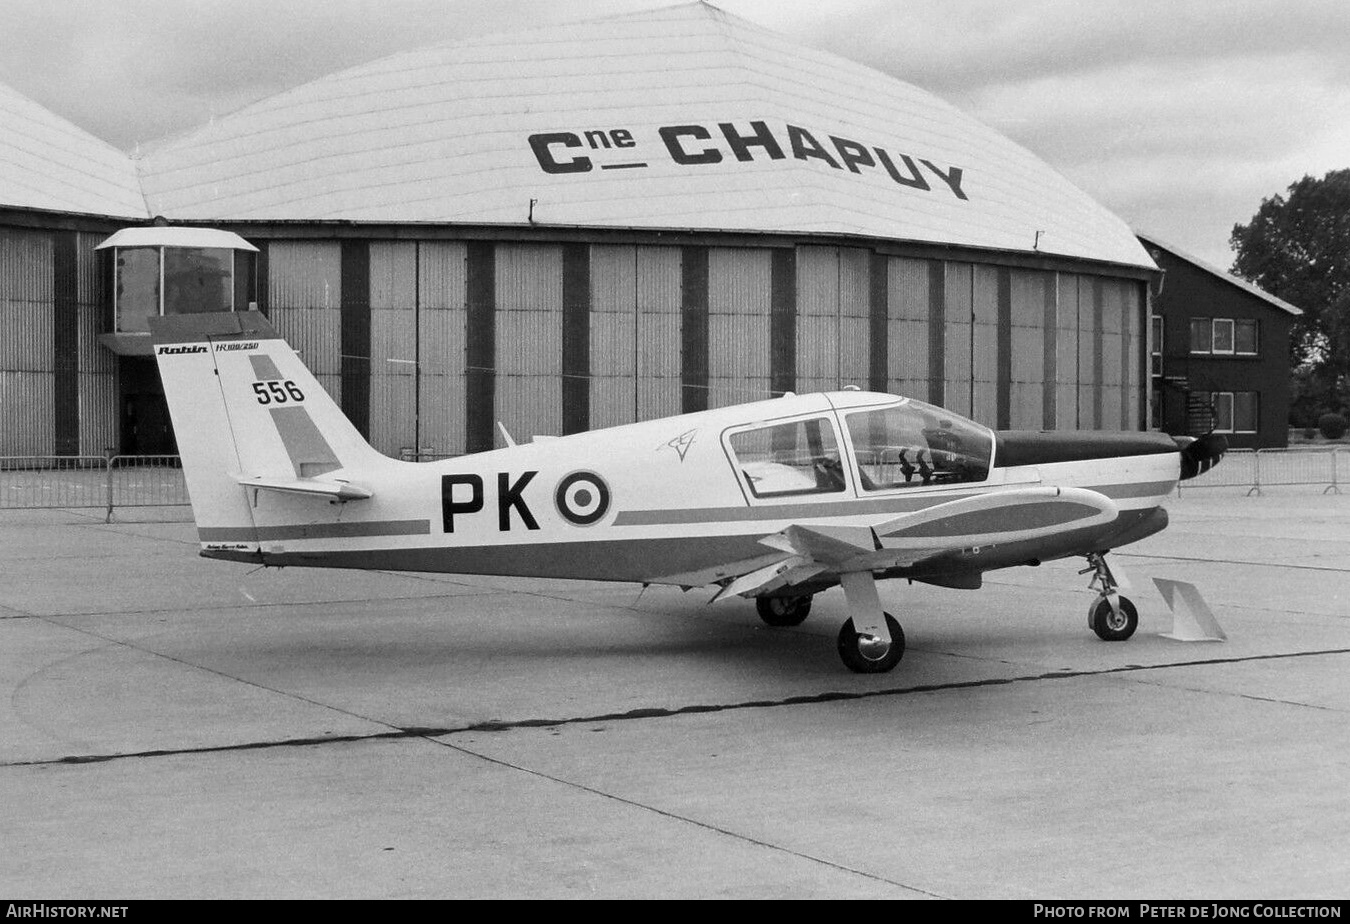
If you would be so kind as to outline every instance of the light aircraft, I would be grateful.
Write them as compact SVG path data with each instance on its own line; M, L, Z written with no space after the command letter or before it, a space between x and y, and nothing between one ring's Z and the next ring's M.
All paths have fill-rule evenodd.
M625 425L425 463L394 460L372 449L261 313L243 312L152 318L155 346L204 557L276 565L566 578L716 588L717 599L754 598L761 618L771 626L794 626L806 619L814 594L841 584L850 615L838 632L838 653L851 671L874 674L892 669L905 651L902 627L880 604L876 581L895 577L955 588L978 588L984 571L1085 556L1097 594L1088 624L1104 640L1125 640L1137 628L1137 610L1119 591L1105 553L1158 532L1168 523L1162 503L1179 481L1210 468L1227 449L1223 437L1177 438L1155 433L994 431L935 406L897 396L853 390L797 395Z

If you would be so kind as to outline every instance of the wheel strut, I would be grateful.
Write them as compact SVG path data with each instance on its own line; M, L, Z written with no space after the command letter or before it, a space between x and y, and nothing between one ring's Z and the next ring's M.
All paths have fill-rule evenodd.
M1099 593L1089 608L1087 625L1104 641L1122 641L1129 638L1134 632L1138 623L1137 611L1131 601L1119 594L1120 583L1112 572L1105 559L1106 552L1087 553L1088 568L1081 570L1079 574L1094 573L1088 585Z

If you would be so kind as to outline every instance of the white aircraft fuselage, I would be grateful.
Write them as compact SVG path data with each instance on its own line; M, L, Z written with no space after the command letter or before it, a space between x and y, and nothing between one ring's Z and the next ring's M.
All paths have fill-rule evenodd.
M842 583L862 639L889 639L873 586L877 579L904 577L954 587L978 587L984 571L1073 556L1096 556L1157 532L1168 524L1163 503L1182 477L1213 465L1224 447L1151 433L993 431L937 407L897 396L852 390L795 395L531 442L434 462L403 462L375 453L260 314L169 317L156 325L157 352L205 557L270 565L397 570L716 586L719 594L797 602ZM1103 563L1104 597L1115 591Z

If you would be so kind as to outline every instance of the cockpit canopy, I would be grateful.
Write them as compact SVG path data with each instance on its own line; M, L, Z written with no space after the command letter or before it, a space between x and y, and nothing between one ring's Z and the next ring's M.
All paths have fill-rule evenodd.
M845 492L847 485L844 456L851 455L851 468L862 491L866 492L984 481L989 477L994 444L993 432L957 415L919 401L900 399L894 404L840 411L851 452L846 452L836 430L836 415L825 413L800 419L767 423L733 432L727 441L746 489L756 498Z
M896 405L847 413L845 419L862 487L866 490L880 490L937 484L985 481L989 475L994 443L992 431L947 411L912 399Z

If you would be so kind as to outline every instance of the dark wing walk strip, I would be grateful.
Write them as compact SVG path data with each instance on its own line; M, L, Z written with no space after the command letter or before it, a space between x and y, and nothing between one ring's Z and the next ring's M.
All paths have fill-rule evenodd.
M257 750L411 738L434 738L459 734L676 717L690 715L829 703L1002 686L1043 681L1105 676L1192 667L1350 654L1350 647L1299 652L1188 660L1151 665L1131 665L1095 670L1047 672L1020 676L887 688L865 691L831 691L772 700L758 700L724 704L692 704L687 706L641 708L615 713L559 718L537 718L495 722L484 722L452 727L390 727L389 731L337 736L307 737L211 746L148 750L115 754L75 755L58 758L0 762L0 767L12 767L96 763L126 759ZM380 724L389 724L366 716L356 716ZM305 700L313 705L324 705L312 700Z

